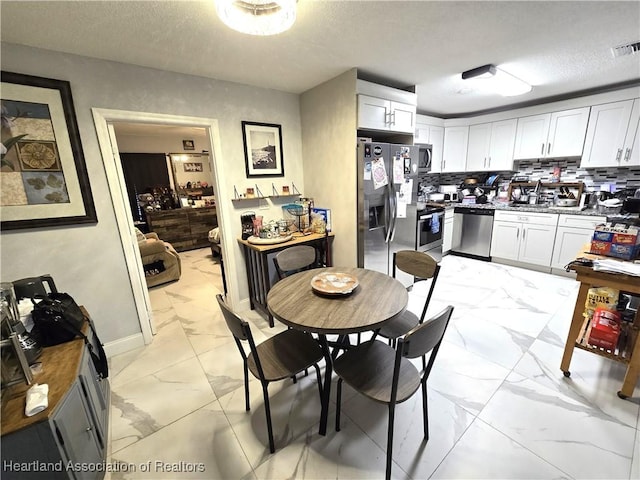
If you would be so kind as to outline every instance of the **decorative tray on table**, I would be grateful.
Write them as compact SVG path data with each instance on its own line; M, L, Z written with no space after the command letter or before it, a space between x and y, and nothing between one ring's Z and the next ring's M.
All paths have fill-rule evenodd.
M357 278L354 276L349 274L337 272L325 272L314 276L311 281L311 286L313 290L319 293L327 295L346 295L352 293L359 284Z
M292 239L291 234L286 236L280 236L269 238L262 238L254 236L250 236L247 240L248 243L260 245L269 245L283 243L288 241Z

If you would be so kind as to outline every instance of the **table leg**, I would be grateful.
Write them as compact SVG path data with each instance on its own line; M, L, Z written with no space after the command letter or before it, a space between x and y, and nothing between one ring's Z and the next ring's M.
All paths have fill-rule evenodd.
M583 283L581 283L573 314L572 320L566 342L563 356L560 368L564 373L565 377L570 375L569 368L575 344L584 319L583 315L585 303L590 285Z
M321 413L319 429L319 434L325 436L326 434L328 419L328 413L330 400L330 396L332 373L332 360L331 353L328 346L326 335L322 334L318 334L319 341L325 357L325 376L323 388L323 393L321 401Z

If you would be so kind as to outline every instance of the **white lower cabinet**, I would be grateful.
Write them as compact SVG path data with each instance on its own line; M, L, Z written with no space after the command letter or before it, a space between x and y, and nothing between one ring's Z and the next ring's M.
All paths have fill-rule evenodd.
M551 268L563 269L570 262L576 258L585 246L589 244L594 230L597 225L606 222L606 217L573 215L559 215L558 227L556 233Z
M444 219L443 244L443 254L449 252L452 248L453 238L454 216L454 208L449 208L451 209L445 210Z
M558 218L557 214L502 211L495 211L490 255L497 258L547 267L551 264L556 229Z

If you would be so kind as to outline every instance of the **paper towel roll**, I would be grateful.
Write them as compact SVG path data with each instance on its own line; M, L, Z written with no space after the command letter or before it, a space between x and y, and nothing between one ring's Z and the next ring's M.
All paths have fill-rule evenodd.
M48 384L35 384L27 391L26 398L25 415L29 417L41 412L48 407Z

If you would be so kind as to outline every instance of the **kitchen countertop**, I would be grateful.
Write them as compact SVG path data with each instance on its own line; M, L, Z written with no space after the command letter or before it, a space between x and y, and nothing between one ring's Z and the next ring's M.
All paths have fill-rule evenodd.
M518 206L508 205L497 205L489 203L485 204L468 205L464 205L460 203L454 203L452 204L445 205L445 209L456 208L469 208L495 210L520 212L536 212L545 213L566 214L588 216L601 216L606 217L608 214L599 212L595 209L589 209L581 210L579 206L573 207L565 207L538 205L519 204Z

